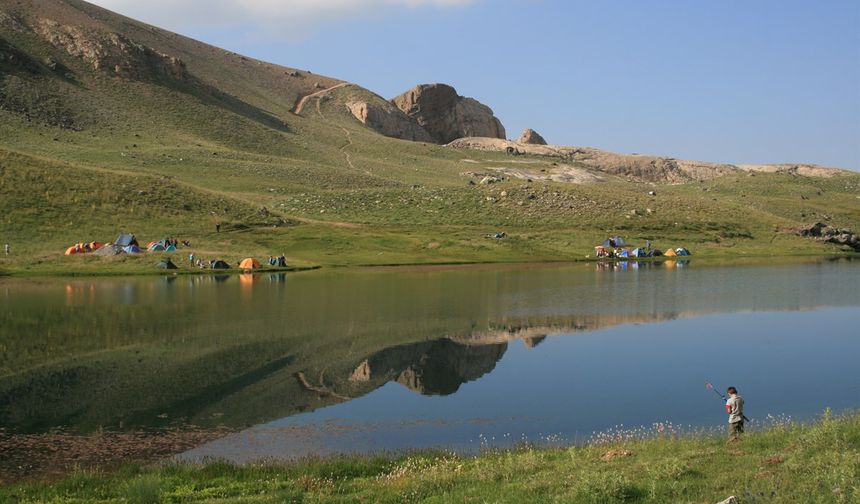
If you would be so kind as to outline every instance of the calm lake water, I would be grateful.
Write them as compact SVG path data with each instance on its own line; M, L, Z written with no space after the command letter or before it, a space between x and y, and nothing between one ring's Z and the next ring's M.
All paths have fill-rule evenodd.
M693 261L650 264L385 269L254 275L66 280L0 280L0 472L6 480L66 471L75 465L111 465L134 459L223 457L234 461L432 447L468 451L520 442L563 443L588 441L595 432L665 423L688 428L722 426L725 418L720 400L703 386L708 379L721 389L734 384L747 401L747 415L760 424L771 414L810 419L828 407L837 411L860 407L860 375L855 364L860 351L860 262L840 261L712 265Z

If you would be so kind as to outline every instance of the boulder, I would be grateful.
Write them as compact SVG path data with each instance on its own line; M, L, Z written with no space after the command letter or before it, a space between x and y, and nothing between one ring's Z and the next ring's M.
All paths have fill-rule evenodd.
M347 107L354 117L367 126L386 136L407 140L434 143L433 139L414 119L409 117L392 104L380 99L378 103L369 103L365 101L354 101L347 103Z
M532 129L526 128L517 140L517 143L525 144L540 145L547 145L547 143L542 136Z
M473 137L506 138L505 129L490 108L474 99L459 96L453 87L443 84L424 84L415 87L391 100L394 105L418 123L437 143L446 144L459 138Z

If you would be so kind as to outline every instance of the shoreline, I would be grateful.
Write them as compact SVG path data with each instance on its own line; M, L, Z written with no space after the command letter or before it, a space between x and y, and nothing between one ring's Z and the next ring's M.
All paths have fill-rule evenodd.
M57 478L24 480L0 485L0 499L9 498L20 503L65 500L181 501L205 498L209 502L279 502L308 499L318 502L368 501L373 502L400 502L405 500L521 502L563 498L566 502L719 502L733 495L744 501L768 497L770 502L791 502L815 496L826 502L851 502L860 495L855 479L860 473L860 411L854 409L837 416L828 409L811 422L777 420L761 429L752 429L737 442L727 441L726 436L713 432L687 433L657 429L639 438L599 436L591 444L542 447L526 444L506 449L488 449L476 455L460 455L436 450L310 458L284 462L270 460L244 464L215 460L188 463L165 459L152 463L131 462L106 470L81 469Z
M0 278L107 278L145 276L150 277L165 276L265 274L276 273L294 273L314 271L331 271L355 269L362 270L378 270L382 271L408 269L433 271L432 270L509 267L513 268L526 267L550 267L562 265L599 264L617 264L628 262L659 264L672 261L693 261L713 264L717 262L726 263L738 263L762 261L776 262L798 260L860 260L860 252L843 252L826 254L814 253L792 254L749 254L666 257L616 258L570 258L505 261L490 261L474 260L427 262L409 262L338 264L313 264L305 266L291 266L284 268L261 268L253 270L243 270L236 268L224 270L199 269L155 270L150 266L117 271L86 271L70 269L38 271L0 269Z

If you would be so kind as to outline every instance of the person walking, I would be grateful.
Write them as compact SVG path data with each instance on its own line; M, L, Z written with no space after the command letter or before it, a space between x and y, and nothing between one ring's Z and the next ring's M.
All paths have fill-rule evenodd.
M736 388L732 386L727 389L728 398L725 405L726 411L728 415L729 429L730 440L737 440L744 431L744 423L745 417L744 412L744 399L738 393Z
M10 253L10 244L6 243L4 248L5 254L5 255L9 255Z

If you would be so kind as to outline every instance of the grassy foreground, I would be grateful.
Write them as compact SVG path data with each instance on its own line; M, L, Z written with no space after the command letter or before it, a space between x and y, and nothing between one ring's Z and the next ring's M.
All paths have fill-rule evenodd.
M739 443L727 443L722 436L666 435L630 441L618 441L627 435L600 437L604 442L578 447L537 449L526 447L511 451L488 452L476 457L460 457L448 454L417 454L395 457L358 457L294 463L236 466L224 463L193 464L162 464L151 467L128 466L115 473L76 473L60 481L26 483L0 489L2 502L472 502L718 502L734 494L740 502L857 502L860 497L860 413L856 412L839 417L827 413L811 426L783 421L761 431L748 433Z

